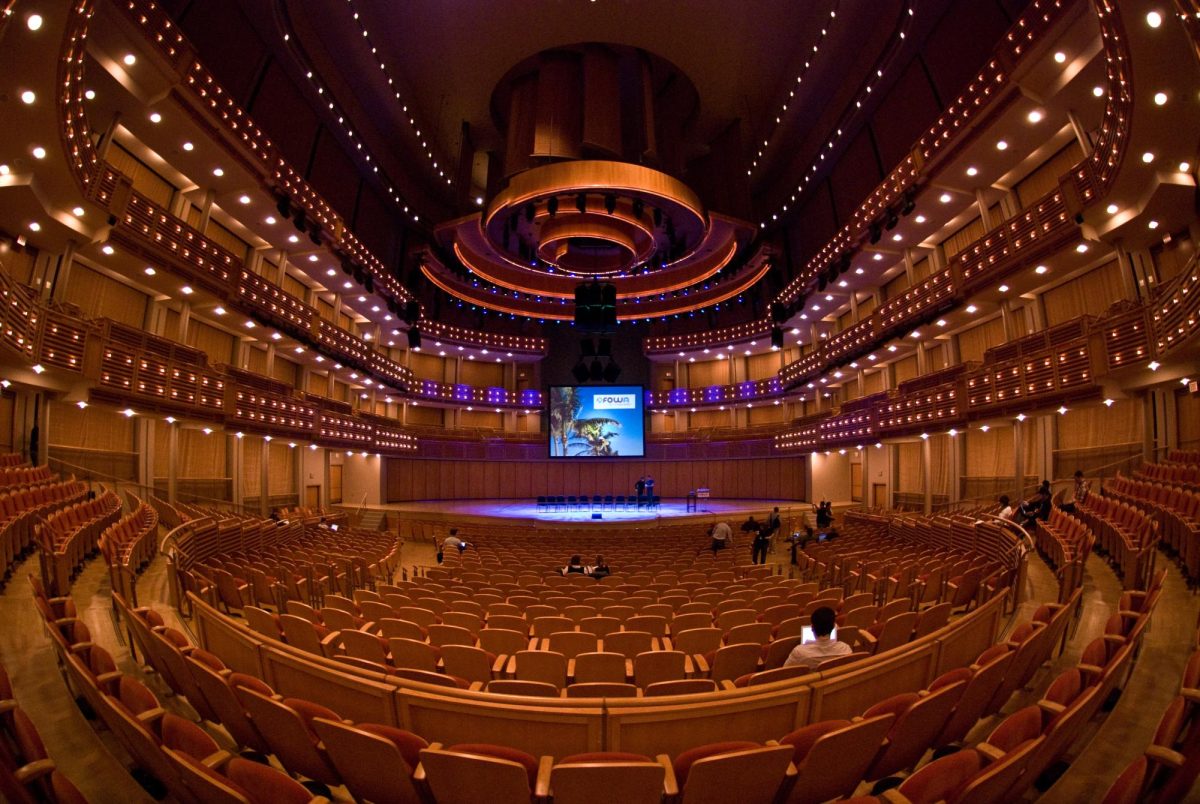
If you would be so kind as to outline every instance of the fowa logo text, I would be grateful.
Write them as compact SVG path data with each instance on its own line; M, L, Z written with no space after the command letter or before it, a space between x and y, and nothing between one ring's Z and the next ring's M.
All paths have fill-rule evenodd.
M600 410L636 409L636 396L632 393L600 393L593 396L593 409Z

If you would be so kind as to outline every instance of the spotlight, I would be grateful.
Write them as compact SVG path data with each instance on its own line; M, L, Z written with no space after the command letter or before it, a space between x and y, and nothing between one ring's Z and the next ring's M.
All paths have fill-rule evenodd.
M557 196L552 196L546 201L547 212L550 217L554 217L558 210L558 200Z
M639 198L632 201L632 213L635 218L639 219L642 217L644 210L644 202Z
M421 348L422 336L420 330L415 327L411 327L407 332L408 343L410 348L415 350Z
M420 305L418 301L414 300L410 300L405 304L403 317L405 321L411 325L419 319L420 315Z
M611 215L615 212L617 200L615 194L609 193L604 196L604 204L606 212Z
M915 208L915 200L912 191L910 190L905 192L900 210L900 213L905 216L911 214Z
M581 214L585 213L587 208L587 199L585 193L578 193L576 196L575 204L578 211Z
M899 218L897 212L893 209L889 208L886 213L884 223L886 229L890 231L890 230L894 229L898 222Z
M882 236L882 228L879 223L872 223L869 228L869 243L874 244L878 243Z
M771 343L773 347L783 348L784 344L784 333L782 329L778 327L773 327L771 333Z

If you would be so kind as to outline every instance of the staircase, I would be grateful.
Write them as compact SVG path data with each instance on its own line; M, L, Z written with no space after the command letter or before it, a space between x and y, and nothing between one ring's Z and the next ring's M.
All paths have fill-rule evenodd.
M370 530L377 531L385 530L387 511L367 510L362 512L360 516L359 527Z

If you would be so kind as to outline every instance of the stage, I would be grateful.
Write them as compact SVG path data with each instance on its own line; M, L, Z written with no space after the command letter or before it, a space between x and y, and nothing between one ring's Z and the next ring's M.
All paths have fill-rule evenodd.
M428 522L463 523L501 522L505 524L525 523L534 528L560 528L652 527L658 523L681 524L691 522L702 525L724 520L736 529L751 515L761 521L777 505L785 527L812 509L809 503L792 500L741 500L701 499L697 501L697 510L688 511L686 498L665 499L655 508L624 508L577 506L570 510L540 509L534 500L433 500L361 506L363 511L377 511L385 514L389 527L399 520L420 520ZM346 505L344 510L355 510Z

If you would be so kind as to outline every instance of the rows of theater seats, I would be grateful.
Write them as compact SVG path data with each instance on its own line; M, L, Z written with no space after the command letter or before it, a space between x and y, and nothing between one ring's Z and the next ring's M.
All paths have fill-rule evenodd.
M126 493L129 513L108 527L100 536L99 546L109 571L112 588L136 600L136 576L147 566L158 552L158 513L154 508L131 493Z
M84 500L88 490L87 484L73 479L58 482L48 473L48 467L36 467L40 477L44 477L33 485L20 484L0 490L0 558L3 562L3 573L5 581L9 578L17 561L35 546L35 525L42 519L63 508Z
M1160 527L1160 544L1177 557L1191 587L1200 584L1200 492L1176 485L1169 485L1159 482L1126 477L1119 474L1105 485L1103 491L1104 495L1133 505L1157 516Z
M119 518L122 501L113 491L104 491L100 495L62 508L46 516L35 527L35 539L51 592L57 594L68 589L73 578L82 567L84 560L98 550L101 533Z
M1143 586L1147 567L1159 539L1159 523L1137 506L1113 498L1090 493L1084 501L1076 503L1076 516L1094 533L1097 552L1105 555L1116 570L1126 590Z
M394 534L345 527L335 531L294 521L285 523L251 516L237 516L222 512L210 512L211 516L190 521L184 548L198 560L176 569L184 592L190 591L232 613L251 605L280 608L290 601L319 607L325 594L353 595L353 591L392 579L399 565L401 545Z
M1036 547L1052 569L1056 571L1060 586L1072 590L1082 584L1084 566L1096 541L1095 532L1084 522L1059 508L1053 508L1047 521L1037 521L1033 533Z
M889 803L894 804L974 804L997 801L1019 801L1034 784L1043 789L1057 779L1073 745L1085 742L1094 717L1129 676L1145 628L1158 601L1165 572L1156 576L1150 593L1128 592L1121 597L1120 610L1109 620L1104 634L1087 645L1078 664L1056 676L1037 701L1006 716L982 742L930 761L880 797L868 796L850 799L853 804ZM1043 612L1034 615L1034 632L1029 624L1019 626L1011 639L1037 639L1036 624ZM942 677L951 681L956 670ZM989 658L986 651L979 663Z
M162 618L149 609L132 610L118 597L117 604L143 658L174 691L189 700L202 722L221 723L239 747L271 755L294 776L331 787L343 786L359 801L461 801L528 802L535 796L563 804L603 799L639 802L714 800L817 802L853 793L863 781L873 782L912 770L931 749L953 749L979 721L1000 711L1012 693L1026 686L1049 656L1066 627L1076 600L1040 608L1033 620L1018 627L1009 640L986 650L972 665L943 674L922 691L893 696L866 709L859 718L813 723L772 743L734 742L702 745L671 758L612 753L536 758L509 747L477 744L431 745L415 734L382 724L350 723L322 702L281 697L259 679L227 670L219 658L189 645L182 633L162 626ZM1128 648L1097 668L1073 669L1056 680L1036 706L1038 753L1012 735L1018 715L1027 733L1028 710L1020 711L988 737L987 744L963 750L976 760L967 802L1004 801L1034 758L1045 765L1063 754L1092 712L1084 703L1102 699L1124 670L1136 635L1130 630ZM140 732L117 735L134 745L130 753L171 790L175 785L203 800L213 800L214 785L238 784L230 768L233 755L195 733L184 742L180 735L183 724L167 718L146 686L108 676L112 689L100 706L142 714ZM90 684L83 660L67 646L67 656L79 684Z
M1187 799L1200 773L1200 667L1200 630L1193 641L1193 650L1181 678L1179 692L1164 711L1155 730L1151 743L1142 755L1130 763L1109 789L1104 804L1134 804L1139 801L1148 804L1170 804ZM1131 605L1146 605L1135 596L1127 602Z
M52 802L56 804L87 804L86 800L70 780L58 770L46 750L36 725L16 700L7 670L0 664L0 797L11 804L34 804L38 802Z

